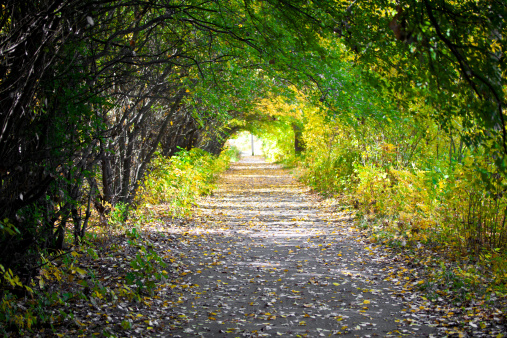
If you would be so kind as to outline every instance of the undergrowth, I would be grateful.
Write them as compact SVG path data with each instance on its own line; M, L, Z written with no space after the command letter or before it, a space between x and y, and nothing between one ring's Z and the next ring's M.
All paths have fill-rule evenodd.
M457 145L451 136L443 134L439 127L426 121L416 121L407 118L394 128L384 121L375 125L375 121L351 126L327 120L322 114L308 110L306 114L305 137L306 149L300 163L299 174L302 181L327 198L340 200L341 204L354 211L357 226L367 232L372 242L382 242L405 251L422 248L434 253L438 264L428 266L430 284L440 284L444 280L461 288L464 284L469 291L494 292L505 295L507 291L507 198L504 192L507 182L488 153L480 149L467 149Z
M138 198L136 204L142 207L149 207L154 205L165 204L165 215L171 217L183 217L189 215L199 196L210 194L215 187L215 180L220 172L227 168L232 158L237 156L235 149L228 149L224 151L222 156L218 157L212 155L200 149L195 148L190 151L183 150L170 158L158 156L153 164L153 169L148 175L144 181L143 186L139 188Z
M137 210L125 220L126 206L122 204L112 207L106 223L98 222L89 230L81 244L64 251L40 253L40 265L37 275L30 280L22 279L0 265L0 336L16 335L23 336L36 334L64 336L62 331L75 336L89 331L90 327L75 316L75 308L88 308L92 311L100 311L100 307L116 305L126 301L143 304L155 295L160 286L179 274L182 268L171 254L160 250L160 242L169 240L163 230L153 232L150 224L162 224L161 219L188 216L198 196L212 193L217 175L227 168L235 150L227 150L217 157L196 149L190 151L181 151L169 160L158 156L152 171L146 179L137 202ZM126 317L119 328L97 329L96 335L113 336L112 331L123 330L127 336L133 320ZM0 231L9 232L16 231L8 222L2 222ZM155 212L149 207L157 203L164 203L163 212ZM67 238L69 248L73 238ZM113 271L105 266L115 266Z
M432 253L432 262L420 261L422 266L428 270L428 285L446 285L445 290L460 290L460 298L471 299L473 294L482 294L494 292L504 296L507 292L507 260L505 235L507 231L505 226L506 198L490 195L480 181L471 181L461 179L466 175L472 175L475 169L471 166L460 165L449 175L444 175L437 181L433 180L434 173L420 170L408 170L370 166L356 165L353 171L344 179L323 171L318 183L314 184L308 173L319 171L314 167L302 174L302 179L318 191L324 191L328 198L339 197L341 205L347 206L354 212L357 226L367 234L372 242L381 242L397 249L408 252L415 249L418 255L423 248Z

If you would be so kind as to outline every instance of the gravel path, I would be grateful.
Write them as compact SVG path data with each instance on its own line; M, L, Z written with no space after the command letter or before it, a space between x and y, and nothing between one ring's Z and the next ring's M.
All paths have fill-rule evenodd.
M194 336L211 337L313 337L339 335L354 337L396 336L423 337L437 335L435 327L424 324L432 322L421 298L412 288L419 282L407 276L408 268L378 247L366 241L354 227L347 213L327 214L318 208L304 187L278 166L266 163L256 157L249 157L234 165L221 179L219 188L214 195L202 201L193 224L184 234L178 234L175 249L187 267L179 282L185 284L181 292L176 292L178 307L174 314L169 336L190 337Z

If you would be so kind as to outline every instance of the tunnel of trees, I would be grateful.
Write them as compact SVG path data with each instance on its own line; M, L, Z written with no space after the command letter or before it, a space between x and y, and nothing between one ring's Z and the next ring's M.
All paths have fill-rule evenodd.
M105 216L118 202L135 209L136 192L152 169L155 157L171 157L179 150L197 148L219 155L227 138L242 129L272 135L272 141L296 158L307 155L307 181L317 188L326 180L337 191L348 186L342 179L357 173L357 165L368 162L391 178L391 185L404 180L386 167L430 170L429 180L437 181L453 172L455 186L467 181L478 192L467 196L495 206L495 229L473 228L482 235L466 240L491 241L492 249L505 242L507 143L505 112L507 88L506 58L507 10L504 1L382 0L363 1L251 0L212 1L146 0L7 0L1 4L0 26L0 264L29 279L37 273L41 252L62 249L64 237L71 231L76 245L84 238L92 211ZM471 211L460 222L470 227L486 218ZM342 176L326 175L330 170Z

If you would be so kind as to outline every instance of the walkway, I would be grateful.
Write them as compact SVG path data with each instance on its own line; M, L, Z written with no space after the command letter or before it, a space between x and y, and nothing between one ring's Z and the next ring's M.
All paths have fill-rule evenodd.
M265 163L260 158L250 157L234 165L222 178L218 191L211 197L203 200L194 222L184 233L178 234L175 249L187 266L179 283L184 285L180 292L174 291L179 305L172 315L170 335L184 337L200 336L205 337L313 337L339 335L354 337L429 336L436 329L423 324L430 321L418 294L410 291L419 282L408 277L409 269L396 262L379 247L368 243L355 229L347 212L330 214L318 210L304 187L297 183L288 172L275 165Z

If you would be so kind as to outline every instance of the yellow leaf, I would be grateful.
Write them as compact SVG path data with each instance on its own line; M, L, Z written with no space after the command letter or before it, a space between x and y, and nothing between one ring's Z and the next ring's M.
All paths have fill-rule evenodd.
M77 272L82 276L85 276L86 275L86 271L80 268L76 267L75 270Z

